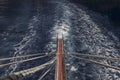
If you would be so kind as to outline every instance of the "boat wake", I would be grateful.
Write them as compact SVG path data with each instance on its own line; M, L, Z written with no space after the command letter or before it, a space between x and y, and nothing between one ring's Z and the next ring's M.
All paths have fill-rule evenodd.
M57 45L56 44L57 36L58 34L62 34L64 39L64 48L69 52L75 52L89 54L101 55L103 56L118 57L119 55L119 49L120 45L118 37L116 36L105 28L107 26L111 26L107 17L101 15L97 13L93 12L89 10L83 6L66 1L62 0L61 1L55 0L57 1L50 0L52 1L47 0L49 1L38 1L37 3L35 15L27 22L26 29L27 31L20 41L13 46L14 52L13 56L24 55L22 54L30 53L31 51L35 52L39 52L52 51L56 50ZM102 67L101 66L86 62L80 61L74 58L70 57L66 56L68 57L65 57L67 70L67 79L70 80L119 80L119 76L120 72L115 70ZM6 75L8 73L12 73L18 69L19 65L17 63L16 65L12 65L5 71ZM102 63L109 64L111 65L120 66L117 62L103 61L100 62ZM14 25L17 27L21 26L16 23L18 25ZM23 66L26 68L31 65L26 65L28 66ZM15 61L17 60L13 60L11 61ZM53 74L52 72L49 74Z

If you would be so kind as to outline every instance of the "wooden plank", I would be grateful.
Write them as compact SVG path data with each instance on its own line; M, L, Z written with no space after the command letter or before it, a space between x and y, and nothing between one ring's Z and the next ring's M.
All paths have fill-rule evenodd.
M56 75L55 80L66 80L65 77L66 79L65 74L65 68L64 61L64 57L63 53L64 55L63 48L63 40L61 36L59 38L58 36L58 41L57 45L58 43L57 52L57 61L56 65L57 63L56 68Z

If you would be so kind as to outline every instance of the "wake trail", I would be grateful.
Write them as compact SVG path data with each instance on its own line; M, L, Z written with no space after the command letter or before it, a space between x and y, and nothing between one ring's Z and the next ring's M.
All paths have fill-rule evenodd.
M72 14L68 14L66 15L70 15L70 20L72 25L70 25L71 27L70 35L71 39L71 43L73 47L74 45L74 52L78 52L94 54L106 56L117 57L119 56L119 52L118 47L120 46L119 39L111 32L106 29L105 30L106 23L108 27L109 25L110 27L110 23L109 23L107 18L103 18L100 14L89 11L89 10L82 6L78 6L75 4L69 3L69 1L67 5L70 9L70 13ZM120 73L119 72L114 70L101 67L100 67L96 65L86 63L82 62L76 62L75 58L70 60L73 61L73 62L70 67L71 71L68 72L69 78L69 80L84 80L88 79L97 80L105 80L114 79L119 80L119 75L116 74L116 72ZM106 61L102 61L103 63L108 64L119 66L119 63L115 62L115 63L108 62ZM104 22L101 20L105 19L105 21ZM91 70L88 69L91 68ZM77 71L78 70L80 71ZM103 74L105 75L102 75Z

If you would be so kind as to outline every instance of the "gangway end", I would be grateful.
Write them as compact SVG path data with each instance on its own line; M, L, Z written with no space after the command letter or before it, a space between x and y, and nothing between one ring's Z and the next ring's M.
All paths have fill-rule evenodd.
M58 39L63 39L63 34L62 33L58 33L57 37L58 35Z

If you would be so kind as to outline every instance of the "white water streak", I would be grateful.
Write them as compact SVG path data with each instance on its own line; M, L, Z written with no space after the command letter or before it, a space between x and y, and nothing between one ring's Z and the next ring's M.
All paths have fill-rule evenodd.
M29 32L27 33L26 34L23 39L22 41L21 41L17 44L13 45L14 47L14 49L15 51L13 56L16 57L14 56L18 56L26 53L26 51L24 49L25 47L31 44L31 42L34 38L35 35L36 37L36 32L34 28L35 26L34 25L38 20L36 16L34 16L30 21L28 26L30 26L28 28ZM19 64L16 64L12 65L7 69L5 73L13 73L16 69L18 65ZM13 62L17 61L17 59L13 59L15 60L10 60ZM21 58L21 60L22 60L22 59Z
M79 51L86 50L90 51L87 53L90 53L100 55L106 56L117 57L119 56L119 53L115 46L119 46L120 44L119 45L119 40L116 36L115 37L113 33L108 31L104 28L101 28L105 26L98 25L96 21L95 23L92 19L91 14L95 16L97 15L100 22L99 16L100 17L102 16L95 14L94 14L90 12L86 9L82 9L83 7L80 8L73 4L68 4L69 8L71 8L71 13L73 14L72 17L74 19L73 21L74 27L72 27L72 31L77 34L75 35L71 35L74 39L78 41L77 45L74 46L76 46L76 50ZM119 76L115 74L119 72L112 69L99 68L99 69L103 71L98 73L96 72L95 72L97 76L97 74L101 77L97 77L98 80L108 80L112 79L110 80L116 79L114 80L119 80ZM119 65L119 63L115 62L114 65ZM104 63L109 64L108 62L104 61L103 61ZM80 80L78 79L73 79L76 80ZM108 21L107 18L106 21ZM81 45L81 47L78 46ZM95 65L96 69L97 69L97 68ZM99 23L102 24L104 23ZM93 77L95 76L90 76ZM105 72L107 73L104 73ZM105 75L102 75L103 74Z

